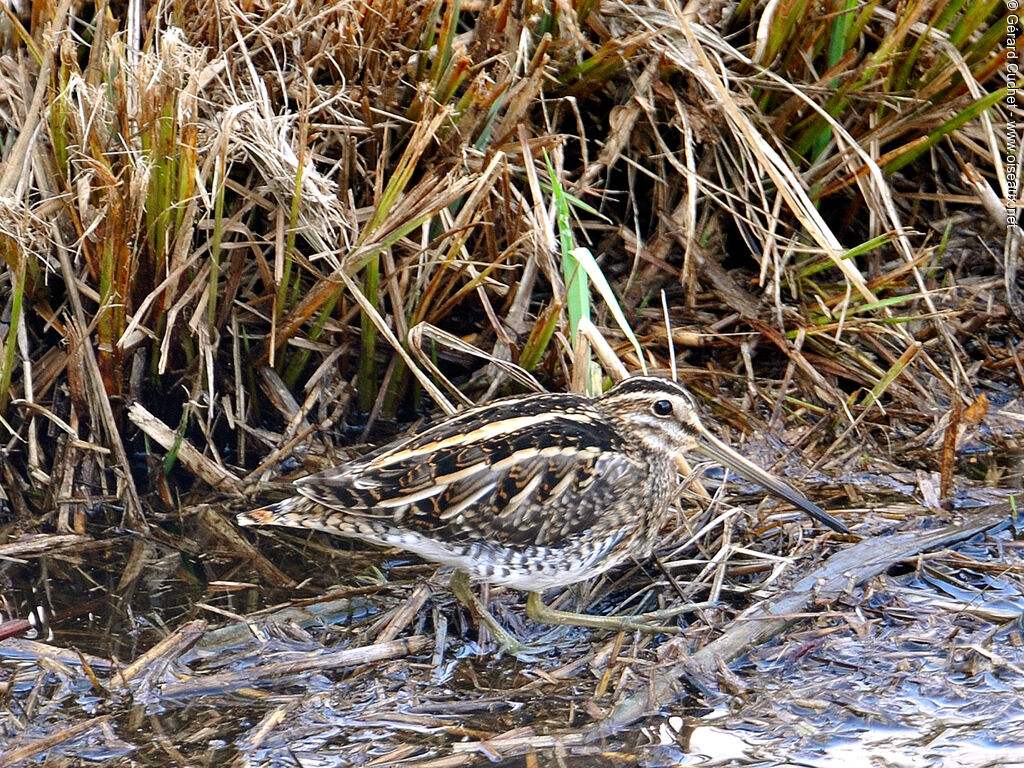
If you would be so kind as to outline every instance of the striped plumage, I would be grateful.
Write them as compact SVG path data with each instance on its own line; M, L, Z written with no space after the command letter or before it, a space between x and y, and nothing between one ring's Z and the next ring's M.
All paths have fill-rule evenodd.
M779 479L751 464L708 433L699 422L692 399L681 385L659 377L632 377L594 399L574 394L534 394L503 399L470 409L345 464L295 481L298 496L237 516L241 525L265 524L313 529L402 548L429 560L463 570L475 580L536 592L589 579L627 560L648 556L671 508L677 488L675 456L697 450L788 499L838 531L844 527Z

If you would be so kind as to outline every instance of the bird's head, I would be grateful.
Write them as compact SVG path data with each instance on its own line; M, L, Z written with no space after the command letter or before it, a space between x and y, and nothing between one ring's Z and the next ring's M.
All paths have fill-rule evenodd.
M793 504L815 519L832 529L844 533L849 532L845 525L806 498L786 482L751 462L710 433L699 420L693 398L681 384L661 377L635 376L621 381L597 399L596 406L611 419L619 424L648 450L660 456L672 456L696 452L720 464Z

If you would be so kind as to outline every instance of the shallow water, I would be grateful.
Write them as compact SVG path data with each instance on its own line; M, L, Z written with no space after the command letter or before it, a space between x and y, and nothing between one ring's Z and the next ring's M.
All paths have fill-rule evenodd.
M329 554L292 537L274 558L282 567L300 561L313 580L297 589L270 591L248 586L238 560L184 525L185 548L156 541L143 542L147 568L128 594L117 592L126 561L140 542L131 536L92 536L94 544L8 562L3 569L5 616L24 616L44 604L50 617L39 629L0 641L0 766L28 753L27 765L221 765L241 757L249 765L415 765L539 765L964 766L1024 765L1024 536L1008 518L1005 524L960 545L901 563L833 605L821 606L772 643L750 649L719 682L719 693L691 694L609 741L580 745L571 738L647 684L667 657L704 644L717 626L758 596L735 592L732 605L687 618L681 638L616 636L587 630L537 627L522 618L522 596L512 593L496 596L495 612L513 631L543 647L534 658L520 660L479 653L475 631L438 578L430 596L423 585L434 569L406 558L355 549ZM410 603L421 588L424 594L401 637L423 638L418 649L376 661L276 673L329 652L366 647L393 611ZM197 617L208 623L194 630L198 640L159 658L123 686L117 675L141 654ZM270 622L230 618L304 594L313 604ZM648 569L622 579L650 599L673 600L671 590ZM876 534L917 524L907 517L895 523L882 504L884 515L865 514L861 527ZM39 750L39 741L75 728L82 732ZM1020 488L1020 467L1001 476L1001 484ZM325 600L326 584L345 584L346 589ZM794 565L779 581L797 576L804 565ZM769 549L772 538L749 543Z

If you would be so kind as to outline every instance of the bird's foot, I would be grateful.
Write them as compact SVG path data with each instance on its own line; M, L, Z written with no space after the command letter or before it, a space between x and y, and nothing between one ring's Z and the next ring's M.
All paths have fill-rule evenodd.
M516 656L530 652L530 647L520 641L500 624L474 593L470 585L467 575L462 570L455 570L452 574L450 581L450 588L455 596L487 629L498 645L500 653Z

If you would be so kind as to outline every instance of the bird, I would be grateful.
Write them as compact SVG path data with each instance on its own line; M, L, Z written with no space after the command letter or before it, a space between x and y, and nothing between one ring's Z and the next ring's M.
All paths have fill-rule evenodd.
M683 385L665 377L641 375L625 378L595 398L569 393L535 393L498 399L452 415L419 432L398 439L352 461L295 480L293 497L236 516L240 526L269 525L314 530L407 550L428 561L454 568L450 586L456 597L486 624L503 650L517 650L522 645L485 610L469 586L472 581L527 591L527 616L544 624L572 624L609 629L644 628L643 620L556 611L542 602L540 593L591 579L627 561L649 557L680 493L675 458L695 451L785 499L834 531L847 533L847 527L784 481L755 465L713 435L700 421L693 398Z

